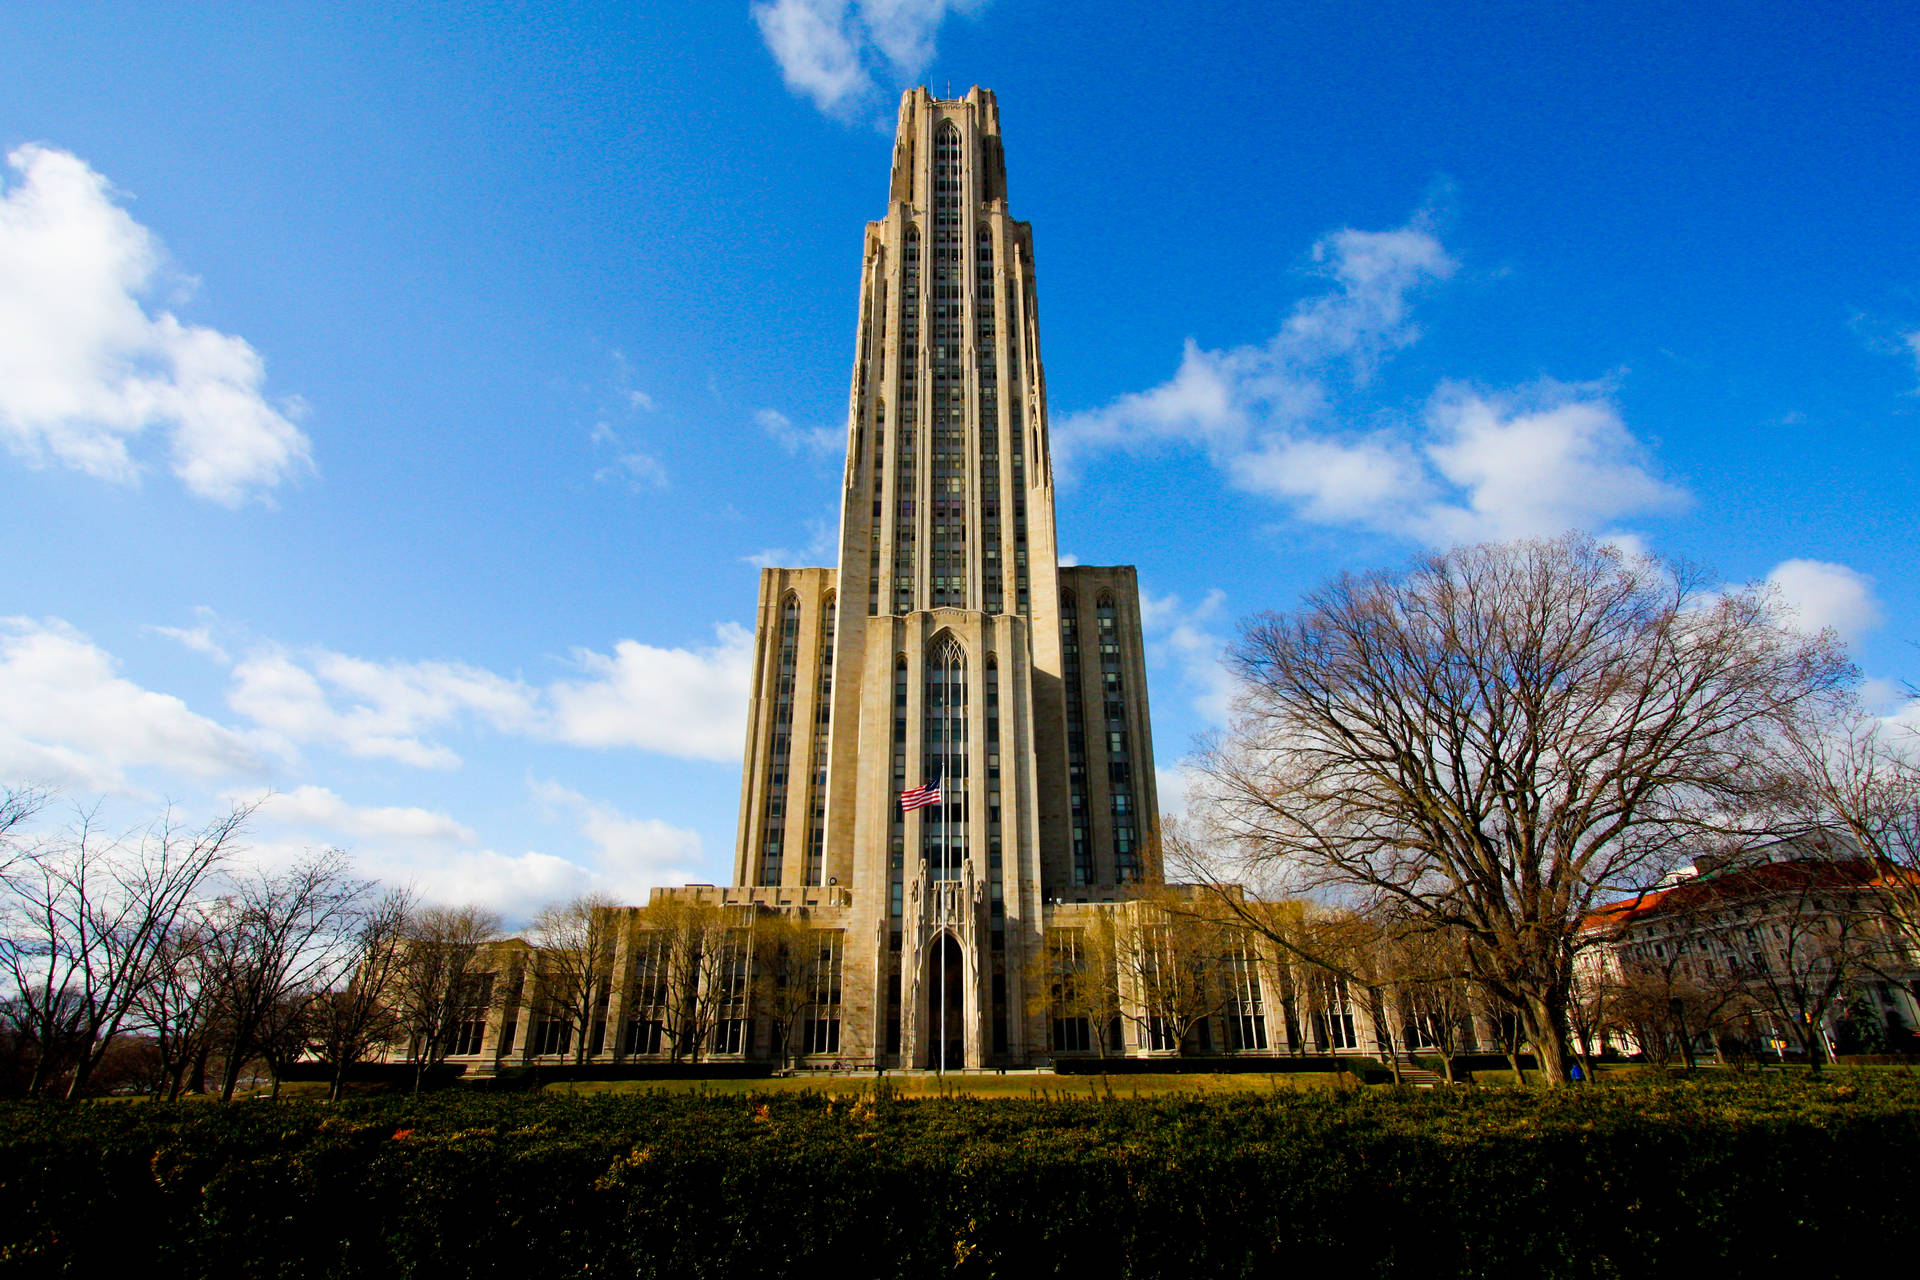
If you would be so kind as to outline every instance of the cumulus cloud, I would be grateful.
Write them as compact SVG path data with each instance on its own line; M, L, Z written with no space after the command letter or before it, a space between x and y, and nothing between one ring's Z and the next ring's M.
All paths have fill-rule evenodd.
M621 484L633 492L659 491L668 487L671 478L664 464L654 453L628 443L606 421L599 421L590 434L590 442L603 448L607 461L594 471L594 480L599 483Z
M389 759L422 768L453 768L461 762L456 752L425 737L427 732L473 716L508 732L534 723L536 693L525 685L464 664L443 662L375 662L321 650L301 655L266 649L244 659L234 666L228 706L288 744L323 744L363 758Z
M114 657L63 621L11 618L0 620L0 776L39 779L93 791L131 793L131 772L152 769L200 780L260 774L267 762L256 740L194 713L181 699L144 688L123 676Z
M744 739L745 715L753 658L752 634L735 623L716 627L716 644L695 648L661 648L623 639L610 655L580 649L574 659L587 678L556 683L549 690L552 712L547 732L562 742L589 747L635 747L688 758L721 761L737 759Z
M824 520L808 520L809 541L804 548L770 547L740 558L757 568L788 567L820 564L834 554L837 535L835 527Z
M799 428L785 415L771 408L758 410L754 416L755 423L789 453L828 456L839 452L844 443L843 432L831 427Z
M1189 339L1172 379L1063 420L1056 434L1056 459L1068 467L1096 452L1182 446L1204 450L1234 486L1288 503L1299 517L1317 524L1363 528L1432 545L1557 533L1576 526L1608 534L1614 520L1675 510L1687 503L1686 493L1658 476L1648 452L1627 426L1604 388L1546 381L1502 392L1442 382L1416 419L1355 431L1343 423L1379 416L1356 408L1382 360L1419 339L1412 305L1423 291L1451 277L1457 266L1422 214L1403 227L1379 233L1346 229L1323 238L1312 252L1313 269L1331 284L1298 304L1266 343L1210 352Z
M1792 612L1794 624L1810 632L1830 628L1842 641L1852 641L1883 622L1883 610L1874 592L1872 579L1842 564L1806 559L1790 559L1776 566L1766 578Z
M110 184L76 155L29 144L7 155L18 181L0 196L0 437L14 453L35 465L60 464L115 483L134 484L143 470L130 445L149 430L167 436L171 470L194 494L231 507L312 469L310 441L293 421L298 404L275 407L263 397L264 361L246 340L147 309L165 258L157 239L116 204Z
M1225 592L1215 588L1196 606L1188 607L1176 594L1156 598L1143 591L1141 598L1142 627L1150 660L1171 668L1194 711L1209 728L1223 726L1228 718L1235 687L1222 659L1226 641L1214 630L1224 612Z
M655 819L635 818L553 781L531 781L534 796L548 807L569 813L577 822L580 833L593 845L596 876L602 888L625 901L645 901L646 890L657 885L698 880L703 855L699 833Z
M810 98L821 111L842 118L850 116L875 91L877 74L905 80L919 75L934 57L936 34L949 13L970 15L984 8L986 0L756 0L749 9L790 90Z
M311 828L357 840L476 843L477 838L473 830L444 813L413 807L368 807L352 805L328 788L305 784L289 792L273 794L263 800L263 815L282 823Z
M158 626L146 628L152 632L175 640L188 649L201 654L224 666L231 662L230 656L224 647L214 638L211 626L205 624L192 628L181 628Z

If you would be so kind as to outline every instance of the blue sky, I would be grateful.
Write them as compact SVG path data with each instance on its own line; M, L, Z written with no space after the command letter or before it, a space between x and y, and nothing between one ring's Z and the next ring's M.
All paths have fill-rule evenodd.
M621 894L730 872L756 565L829 558L863 223L881 214L898 91L991 86L1001 98L1014 213L1034 223L1065 550L1085 563L1137 563L1148 600L1156 754L1170 785L1190 738L1221 720L1226 689L1213 658L1238 621L1343 569L1394 564L1448 541L1589 529L1743 582L1772 577L1806 626L1832 625L1852 646L1879 711L1920 719L1898 691L1920 676L1916 425L1920 425L1920 13L1910 5L1215 5L1209 7L945 0L620 5L16 5L0 13L0 529L0 778L44 780L134 820L169 800L190 818L271 789L253 831L262 858L337 843L372 872L510 911L593 886Z

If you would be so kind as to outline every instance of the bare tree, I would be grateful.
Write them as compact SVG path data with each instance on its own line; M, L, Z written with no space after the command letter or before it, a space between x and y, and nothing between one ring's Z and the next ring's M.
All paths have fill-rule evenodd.
M201 887L228 856L255 804L244 804L196 831L178 828L170 810L139 834L112 838L98 831L93 811L82 811L68 830L36 848L9 874L10 913L0 945L0 972L14 989L11 1006L17 1024L40 1052L30 1089L42 1093L62 1071L69 1071L68 1096L78 1096L152 981L175 933L193 919L191 908Z
M1087 1045L1104 1057L1123 1051L1120 1028L1124 1018L1119 989L1121 965L1119 928L1114 908L1092 910L1082 925L1048 929L1043 949L1032 959L1039 972L1025 986L1033 1000L1052 1025L1052 1043L1056 1051L1079 1049L1078 1031L1084 1023Z
M350 942L360 906L374 886L353 876L350 857L336 848L310 854L281 873L256 871L235 878L231 888L209 911L214 924L207 945L214 955L212 975L220 1004L219 1047L225 1058L220 1095L230 1101L246 1062L267 1049L269 1039L282 1046L305 1036L308 1008L352 963Z
M590 1049L589 1038L596 1021L604 1018L613 977L613 955L621 919L616 902L596 892L542 908L532 920L530 941L534 944L539 987L547 1008L567 1025L575 1064L583 1063Z
M1381 929L1379 942L1381 979L1401 1015L1400 1044L1408 1050L1426 1046L1441 1058L1445 1077L1451 1084L1455 1079L1454 1059L1459 1056L1471 1034L1473 1003L1465 956L1466 942L1457 929L1431 926L1423 921L1396 921Z
M1915 947L1920 944L1920 742L1891 731L1886 723L1851 702L1831 714L1812 714L1789 721L1779 739L1777 804L1780 826L1799 837L1844 837L1827 843L1844 859L1864 856L1877 871L1876 891L1861 901L1884 918L1879 935L1887 945L1879 955L1862 951L1861 960L1887 977L1903 980L1913 968Z
M415 901L411 889L399 888L386 891L360 911L354 931L348 977L319 999L310 1038L311 1051L330 1069L330 1100L342 1097L347 1074L377 1046L396 1040L402 1026L398 1013L398 993L404 968L405 945Z
M1809 1065L1817 1070L1830 1054L1826 1026L1869 968L1880 941L1871 863L1856 859L1851 861L1814 857L1764 863L1721 873L1717 879L1742 909L1721 919L1715 932L1725 949L1745 959L1741 972L1748 993L1779 1028L1794 1038Z
M414 1090L418 1092L427 1068L438 1064L449 1053L461 1025L491 1006L494 974L485 965L481 949L500 935L498 916L476 906L453 908L428 907L415 912L409 919L392 988L394 1006L400 1031L406 1036L409 1057L415 1066Z
M1854 672L1830 637L1805 638L1778 626L1776 601L1763 589L1716 589L1699 573L1622 555L1580 534L1554 540L1461 547L1394 574L1345 575L1311 592L1299 614L1254 618L1228 654L1241 686L1232 730L1205 755L1208 831L1199 879L1247 884L1260 897L1330 896L1364 912L1389 903L1400 914L1461 930L1474 979L1523 1019L1549 1082L1564 1083L1573 956L1579 922L1602 896L1652 886L1700 831L1748 810L1762 786L1755 764L1775 728L1807 703L1844 687Z
M837 1006L839 932L813 928L784 912L758 917L753 929L753 965L754 1005L767 1013L783 1068L790 1067L800 1052L805 1025L824 1011Z
M153 1038L156 1060L156 1095L172 1102L190 1087L197 1089L204 1074L219 1011L218 952L213 945L213 925L197 905L194 919L175 930L162 947L155 966L153 981L135 997L134 1008L140 1023Z
M25 853L27 832L31 822L52 798L45 788L29 786L0 786L0 886L5 886L8 874Z
M1172 901L1170 895L1147 893L1125 910L1115 913L1115 961L1123 991L1132 991L1135 1001L1122 1000L1124 1013L1141 1028L1150 1047L1186 1054L1195 1028L1221 1010L1231 990L1220 976L1229 954L1237 952L1241 943L1232 925L1219 914Z
M729 1010L745 992L738 990L748 956L750 933L729 910L717 904L663 896L642 909L642 927L650 933L660 977L661 1001L656 1007L674 1061L688 1055L697 1063L723 1013Z

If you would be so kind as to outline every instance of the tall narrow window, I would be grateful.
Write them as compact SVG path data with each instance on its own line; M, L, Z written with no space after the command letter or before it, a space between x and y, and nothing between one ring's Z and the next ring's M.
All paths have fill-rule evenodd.
M1000 724L1000 674L996 655L989 654L985 659L984 674L985 696L985 732L988 862L988 875L990 883L990 912L993 930L1003 930L1004 903L1002 896L1002 750Z
M1113 597L1103 592L1096 603L1102 690L1102 714L1107 741L1113 841L1113 859L1115 882L1125 884L1140 879L1136 804L1134 800L1128 724L1120 646L1118 640L1117 611Z
M916 437L919 420L918 358L921 316L921 240L918 228L908 227L904 241L902 293L900 303L900 358L895 456L894 511L894 533L891 600L894 614L904 614L912 610L916 554Z
M1076 595L1070 591L1062 591L1061 599L1062 654L1067 716L1072 881L1076 886L1092 883L1092 866L1089 837L1086 730L1082 689L1082 666Z
M893 725L891 737L891 768L892 786L889 800L891 832L889 846L890 915L897 920L902 917L905 837L905 817L898 795L907 788L907 734L909 679L906 657L896 656L893 691Z
M942 637L929 654L925 680L922 739L926 776L939 778L942 795L941 803L920 810L923 855L927 861L930 880L959 879L966 852L967 782L967 697L965 657L958 643L950 637Z
M929 337L931 480L928 519L931 541L929 562L929 597L932 607L967 607L966 370L964 362L963 241L961 228L962 146L960 134L951 122L943 122L936 132L934 159L935 220L930 268Z
M763 838L758 885L778 885L781 881L793 724L800 611L798 597L789 593L782 604L778 656L776 664L771 742L768 759L767 787L763 818Z
M826 598L818 644L819 662L809 784L809 827L806 884L816 886L824 884L824 844L826 836L826 787L831 709L837 597L830 593Z

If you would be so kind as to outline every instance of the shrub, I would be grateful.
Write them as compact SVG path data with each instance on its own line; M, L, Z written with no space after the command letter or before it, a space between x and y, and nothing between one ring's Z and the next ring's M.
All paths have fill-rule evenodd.
M1204 1098L1002 1100L646 1093L592 1098L462 1093L324 1103L0 1105L0 1263L13 1275L101 1274L137 1247L143 1273L157 1276L800 1275L828 1265L862 1277L1069 1271L1132 1277L1237 1276L1328 1267L1342 1274L1656 1276L1711 1268L1743 1275L1790 1265L1822 1275L1861 1253L1897 1256L1920 1241L1908 1191L1920 1169L1920 1084L1908 1074L1834 1071L1822 1081L1783 1076L1634 1082L1603 1090L1296 1092Z

